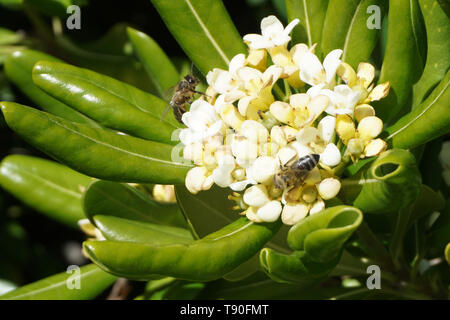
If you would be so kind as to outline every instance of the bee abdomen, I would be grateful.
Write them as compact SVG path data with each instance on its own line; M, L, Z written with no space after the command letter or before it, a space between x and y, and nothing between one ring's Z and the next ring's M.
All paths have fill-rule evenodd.
M305 171L309 172L310 171L316 167L320 159L320 155L316 154L312 154L310 155L304 156L297 160L293 167L294 168L298 170Z

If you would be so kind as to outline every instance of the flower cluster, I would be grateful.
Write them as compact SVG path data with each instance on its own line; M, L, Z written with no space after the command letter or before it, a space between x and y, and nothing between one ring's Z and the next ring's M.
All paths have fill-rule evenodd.
M187 174L185 183L188 190L194 194L210 188L214 184L224 188L228 187L234 191L230 198L236 201L244 214L251 220L257 222L271 222L281 218L284 224L293 225L307 215L321 211L326 206L324 201L336 197L341 187L338 173L342 167L361 158L375 156L386 149L386 143L378 138L383 126L370 103L386 96L389 91L389 82L374 86L375 68L367 63L361 63L356 71L351 66L340 60L343 50L330 51L322 63L314 53L315 46L309 47L304 44L297 44L289 49L290 33L299 21L295 19L285 28L275 16L268 16L261 21L261 34L249 34L243 37L249 48L249 55L238 54L230 61L228 70L214 69L207 74L206 78L209 86L205 95L192 103L190 111L183 114L182 120L187 127L180 132L180 140L184 144L183 157L196 164ZM318 165L297 179L295 183L279 189L274 184L274 178L282 170L288 170L296 160L311 154L321 155Z

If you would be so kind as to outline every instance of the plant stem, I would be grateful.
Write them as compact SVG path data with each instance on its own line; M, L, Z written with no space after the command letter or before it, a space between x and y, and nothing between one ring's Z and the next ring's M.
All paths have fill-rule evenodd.
M282 101L284 101L285 97L285 95L282 89L276 84L274 84L273 88L276 98Z

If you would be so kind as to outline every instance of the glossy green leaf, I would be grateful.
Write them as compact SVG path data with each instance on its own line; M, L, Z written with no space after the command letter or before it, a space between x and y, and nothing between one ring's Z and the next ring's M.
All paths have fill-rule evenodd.
M127 242L149 243L153 245L184 244L188 244L193 242L192 234L186 229L137 221L106 215L96 215L91 219L93 219L95 226L100 230L107 240L111 240Z
M8 126L19 134L26 141L68 166L84 174L101 179L123 182L141 182L171 184L182 183L190 165L171 161L172 147L168 145L120 134L100 128L95 128L81 124L73 123L58 117L18 104L10 102L1 102L0 106Z
M334 259L342 249L343 245L358 227L363 220L362 212L356 208L348 206L334 206L303 219L291 228L288 234L288 243L291 248L298 251L303 250L309 253L314 260L320 262L328 261Z
M112 26L103 37L87 42L77 42L67 35L62 32L66 26L60 23L54 39L58 47L62 53L71 64L98 72L129 84L144 91L157 94L157 91L152 82L148 77L142 64L138 62L132 53L132 47L126 31L127 23L118 23ZM54 26L59 22L54 21Z
M337 265L340 259L344 244L358 227L362 221L362 212L355 208L348 206L336 206L324 210L308 217L302 220L291 228L288 234L288 244L295 252L289 255L279 253L271 249L262 249L260 256L260 262L265 272L274 280L280 282L300 282L307 283L324 277L331 272L333 268Z
M176 85L180 78L180 76L175 67L172 63L169 58L157 43L150 37L144 33L129 27L127 30L129 38L140 60L148 74L155 84L161 97L163 96L166 90Z
M93 217L97 215L106 215L140 222L186 227L186 223L177 205L171 204L162 204L155 201L146 194L134 187L124 184L100 180L94 182L89 185L82 199L84 212L91 222L95 224Z
M398 149L393 149L383 153L374 161L369 164L355 176L342 181L342 189L341 193L347 202L367 213L381 213L394 212L409 205L416 199L420 192L421 188L421 176L414 157L409 151Z
M210 190L204 191L194 195L189 192L184 185L175 185L176 197L181 210L197 239L202 238L211 233L231 223L239 218L238 212L230 209L236 204L228 199L228 195L232 192L227 188L221 188L215 185Z
M38 62L33 69L33 82L47 93L78 111L86 115L106 127L127 133L142 138L172 144L177 143L171 139L172 133L176 126L170 123L176 120L169 118L161 120L161 115L166 105L164 101L129 85L89 70L75 67L70 65L54 62Z
M262 267L269 277L275 281L283 283L299 283L311 285L326 277L338 263L339 259L337 258L326 263L314 261L308 253L304 251L297 251L289 255L281 254L274 250L269 248L265 248L261 250L260 261Z
M92 179L55 162L33 157L21 155L10 155L3 159L0 165L0 186L34 209L54 219L72 227L77 227L77 221L84 218L84 215L81 204L81 199L83 192Z
M422 52L423 45L425 41L420 9L417 0L405 1L389 0L388 30L386 50L379 80L379 83L390 82L390 91L388 96L380 101L373 103L378 116L386 123L393 120L405 106L409 98L412 91L412 85L417 81L421 74L423 69L424 63Z
M376 28L368 28L368 24L370 15L367 11L368 7L375 5L383 9L384 0L330 0L328 6L324 22L321 46L324 56L334 49L342 49L343 53L341 59L356 68L360 62L364 62L368 60L375 46L377 39L379 30Z
M450 20L436 0L419 0L421 10L424 17L427 33L427 39L428 49L426 63L422 76L413 88L413 107L418 106L424 99L431 89L439 83L445 75L450 66L450 55L447 53L450 52Z
M24 94L42 109L45 111L64 118L74 122L85 123L90 125L100 127L92 120L63 103L47 94L33 83L32 78L32 70L35 63L41 60L52 61L61 61L47 54L32 50L26 49L24 50L16 51L7 58L5 62L5 72L9 80L15 84Z
M74 277L77 271L65 272L52 276L24 286L0 296L0 300L87 300L95 298L112 284L116 279L116 277L103 271L93 264L91 264L80 268L80 289L75 288L76 283Z
M208 281L220 278L234 269L257 253L276 232L281 225L277 223L268 224L254 223L244 217L218 231L188 245L178 244L159 246L149 244L139 243L108 241L85 241L84 247L91 259L101 267L111 273L135 279L146 279L157 274L195 281Z
M311 47L314 43L321 44L322 31L329 0L286 0L286 8L289 22L297 18L301 21L294 29L292 35L293 43L305 43ZM315 53L320 56L320 48L316 48Z
M151 0L170 31L187 55L204 75L214 68L228 69L228 65L231 59L238 53L245 53L246 49L240 36L233 24L221 0L173 0L169 1L163 0Z
M201 238L227 225L236 220L240 217L238 210L231 210L237 204L227 198L232 193L231 189L225 188L221 188L215 185L209 190L201 192L195 195L192 194L182 185L175 186L177 200L182 211L196 238ZM283 225L280 230L268 244L268 246L286 253L290 251L287 247L286 238L288 227Z
M440 136L450 132L450 106L448 102L450 101L450 71L448 71L441 83L437 86L426 100L412 111L400 119L393 125L385 130L390 135L385 139L397 148L411 148L416 147Z

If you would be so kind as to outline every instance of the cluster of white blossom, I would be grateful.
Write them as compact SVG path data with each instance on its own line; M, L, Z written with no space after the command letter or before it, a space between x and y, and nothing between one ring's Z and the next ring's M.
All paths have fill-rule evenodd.
M208 88L205 95L193 102L188 113L183 114L182 120L187 127L180 132L180 140L184 144L183 157L196 164L187 174L185 182L189 191L195 194L202 190L208 190L214 183L223 188L228 187L234 191L232 199L239 201L243 213L251 220L257 222L271 222L281 218L284 224L293 225L307 215L321 211L325 206L324 200L332 199L339 193L341 185L335 169L353 160L377 155L386 149L386 143L377 137L381 132L383 124L369 103L385 97L389 90L389 82L374 86L375 68L367 63L361 63L356 72L351 66L340 60L342 50L333 50L327 55L322 63L314 53L315 45L309 48L306 44L296 44L289 50L290 33L299 21L295 19L285 28L275 16L268 16L261 21L261 34L249 34L243 37L249 48L249 55L239 54L230 61L228 70L214 69L207 74ZM274 186L274 176L293 161L309 154L320 154L320 162L300 183L281 190ZM284 92L280 88L280 79L284 80ZM268 66L268 54L271 62Z

